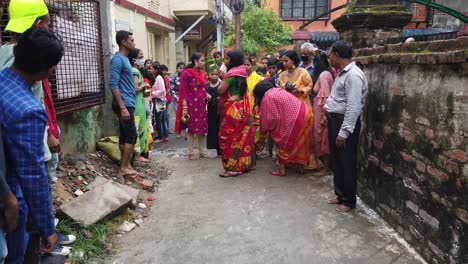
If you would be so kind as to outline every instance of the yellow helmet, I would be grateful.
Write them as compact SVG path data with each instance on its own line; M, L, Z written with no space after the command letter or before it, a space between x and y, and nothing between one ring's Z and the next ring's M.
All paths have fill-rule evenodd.
M17 33L24 33L28 29L32 27L37 18L47 15L49 12L44 0L11 0L9 6L9 21L4 31L9 31Z

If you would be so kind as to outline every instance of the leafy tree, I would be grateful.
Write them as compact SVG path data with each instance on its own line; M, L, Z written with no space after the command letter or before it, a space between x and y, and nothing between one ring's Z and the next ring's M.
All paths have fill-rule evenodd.
M258 52L261 47L266 48L269 52L276 46L290 44L292 33L291 27L285 25L280 17L271 10L264 8L264 3L257 3L260 1L245 0L245 6L244 10L241 14L241 48L244 53L253 52ZM228 46L235 46L235 22L234 17L227 31L225 41Z

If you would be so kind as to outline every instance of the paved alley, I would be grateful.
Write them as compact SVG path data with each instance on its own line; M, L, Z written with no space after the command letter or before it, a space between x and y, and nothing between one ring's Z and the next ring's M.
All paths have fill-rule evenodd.
M111 262L116 264L131 263L195 264L202 263L264 264L268 263L347 264L413 264L426 263L410 249L400 243L401 239L371 211L367 210L360 203L354 212L350 214L337 213L334 206L326 205L326 201L332 194L331 177L319 179L300 175L290 171L288 177L274 177L267 174L274 164L271 159L260 160L255 171L236 178L221 178L216 175L222 171L220 158L190 161L183 155L185 140L172 138L170 143L160 146L160 151L153 155L153 159L164 160L172 172L171 176L163 182L157 193L158 203L152 208L150 217L146 218L141 228L136 229L123 238L119 252Z

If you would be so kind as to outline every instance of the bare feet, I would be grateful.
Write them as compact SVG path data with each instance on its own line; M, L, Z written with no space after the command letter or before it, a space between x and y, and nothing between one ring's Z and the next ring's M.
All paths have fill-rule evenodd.
M279 176L283 177L281 176L286 176L285 171L276 170L269 173L274 176Z
M338 212L349 212L353 210L353 208L346 206L342 204L338 206L335 210Z
M188 159L191 160L197 160L197 159L194 154L189 154Z
M223 178L230 177L236 177L242 174L242 172L236 172L228 171L223 172L225 173L219 174L219 177L225 177Z
M329 200L326 202L329 204L341 204L341 202L336 198L334 198Z

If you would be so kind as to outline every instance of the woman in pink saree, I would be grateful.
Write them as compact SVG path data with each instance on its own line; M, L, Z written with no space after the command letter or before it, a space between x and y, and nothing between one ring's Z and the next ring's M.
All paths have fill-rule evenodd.
M313 146L315 156L321 160L324 166L318 171L313 173L312 176L320 177L330 175L329 158L330 150L329 152L328 129L326 123L327 118L323 107L331 92L333 84L333 77L331 68L326 53L322 51L320 51L315 54L314 60L313 91L316 95L314 99L313 110L314 114Z
M277 147L277 156L278 168L270 173L274 176L286 176L285 167L299 168L300 173L309 162L309 157L310 151L309 144L311 129L312 115L311 108L307 107L302 101L292 94L285 90L280 88L275 88L269 81L262 81L255 86L254 93L256 105L260 107L260 133L270 133L270 134Z

